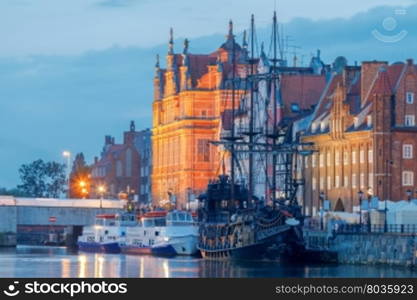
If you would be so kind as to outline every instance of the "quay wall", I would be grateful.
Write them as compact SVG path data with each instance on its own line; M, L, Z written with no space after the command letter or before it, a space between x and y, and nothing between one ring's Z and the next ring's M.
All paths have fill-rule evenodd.
M417 267L417 234L385 233L367 233L335 234L329 234L325 232L306 231L304 234L306 243L308 249L316 249L335 252L337 253L337 260L339 263L352 264L384 264L408 267Z

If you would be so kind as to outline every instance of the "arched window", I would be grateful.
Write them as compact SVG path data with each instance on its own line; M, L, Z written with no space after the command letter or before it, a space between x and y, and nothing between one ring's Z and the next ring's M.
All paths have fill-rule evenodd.
M126 175L127 177L131 177L132 175L132 151L129 147L126 151L126 156L125 165Z

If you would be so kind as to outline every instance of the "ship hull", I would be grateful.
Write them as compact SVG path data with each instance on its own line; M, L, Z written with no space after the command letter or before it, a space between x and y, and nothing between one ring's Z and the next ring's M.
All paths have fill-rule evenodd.
M123 254L136 255L151 255L152 253L152 249L149 247L128 246L127 246L121 246L121 251Z
M213 260L251 260L262 259L265 254L266 250L270 244L269 242L260 243L239 248L223 250L208 250L200 248L201 255L204 259Z
M104 243L84 242L77 242L79 250L84 252L99 253L108 253L115 254L120 253L120 248L118 243Z

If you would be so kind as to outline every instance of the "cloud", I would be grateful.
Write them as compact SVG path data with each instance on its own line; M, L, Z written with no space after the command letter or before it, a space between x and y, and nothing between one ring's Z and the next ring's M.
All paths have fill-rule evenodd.
M147 49L136 46L114 46L75 55L28 55L21 57L0 57L0 121L0 186L5 185L11 187L18 183L17 170L19 165L39 158L62 161L61 152L66 149L76 152L84 152L89 160L100 153L105 133L113 135L120 141L122 132L128 128L130 120L135 120L138 128L151 127L152 84L155 56L158 52L163 58L167 50L167 44L161 44ZM380 7L350 17L321 20L298 18L284 24L285 34L291 36L293 40L292 44L302 46L299 52L304 63L308 63L311 54L320 48L325 62L330 63L339 55L345 55L350 62L375 59L388 60L393 62L415 56L417 52L417 28L414 24L417 13L417 4L407 8L407 15L396 16L392 7ZM190 49L191 53L208 53L216 49L224 40L227 22L225 18L222 34L214 34L191 39ZM409 33L402 41L393 44L380 42L370 33L376 28L383 34L393 34L404 29ZM258 41L270 42L270 24L258 27ZM388 32L383 25L383 19L391 16L397 19L397 29ZM176 52L182 51L182 38L175 40ZM243 38L239 29L236 33L239 41ZM291 60L293 55L290 47L287 59ZM48 39L49 43L55 43L53 39Z

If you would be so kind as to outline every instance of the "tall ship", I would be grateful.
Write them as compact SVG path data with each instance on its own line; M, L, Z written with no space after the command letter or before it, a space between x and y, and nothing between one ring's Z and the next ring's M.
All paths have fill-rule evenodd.
M232 75L228 83L231 88L231 106L229 130L221 132L218 141L212 141L222 152L222 172L218 179L210 182L205 192L199 196L199 241L198 246L203 258L216 260L235 259L259 259L279 255L290 255L303 246L301 227L303 223L303 216L297 198L298 187L303 184L303 180L294 175L298 158L313 154L313 144L302 144L293 137L292 120L284 118L280 99L281 75L280 70L285 69L278 29L276 13L274 12L271 49L273 54L272 58L268 60L262 45L260 56L255 58L255 44L256 38L253 14L251 19L250 46L247 57L247 69L243 71L236 63L243 59L236 56L237 45L233 39L231 44L232 66ZM235 91L243 87L247 90L243 95Z

